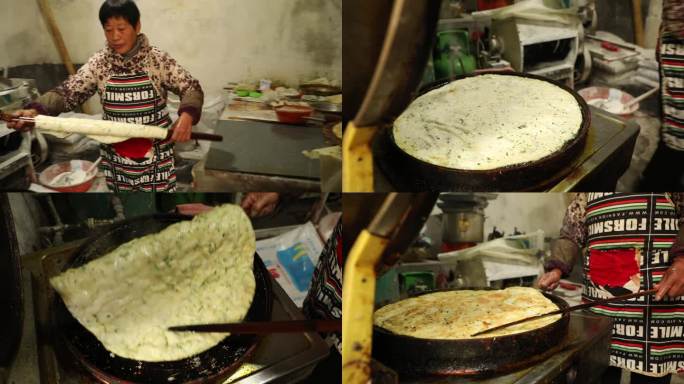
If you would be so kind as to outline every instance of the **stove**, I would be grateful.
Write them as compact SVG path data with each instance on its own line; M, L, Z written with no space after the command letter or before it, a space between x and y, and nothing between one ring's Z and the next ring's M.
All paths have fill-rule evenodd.
M589 190L594 191L614 191L619 177L626 171L629 166L639 130L639 126L634 120L626 121L617 116L590 106L592 121L589 130L585 147L576 160L564 169L537 185L530 185L525 191L538 191L565 192ZM390 155L388 134L380 133L373 143L373 153L376 160L374 188L375 192L405 191L414 191L417 187L424 189L413 180L408 180L403 169L396 169L396 160ZM496 185L492 185L489 191L497 191L501 189ZM459 191L457 185L453 191Z
M55 293L48 283L49 278L58 274L75 253L83 241L78 241L40 252L26 258L36 260L40 264L32 270L31 287L33 294L38 350L38 362L40 374L40 382L52 384L100 383L76 361L69 354L56 344L52 332L50 305ZM258 346L255 352L239 370L222 384L234 383L245 384L268 383L295 383L309 376L316 364L328 355L329 347L317 333L306 333L302 334L275 334L265 337ZM272 280L274 298L272 320L291 320L304 319L301 312L278 284Z
M437 383L466 384L475 383L479 384L548 383L581 384L598 382L604 369L608 367L608 355L611 337L612 323L611 319L586 312L571 313L568 334L558 351L548 358L527 368L515 372L482 378L465 378L461 377L447 378L442 377L405 380L399 380L400 383L414 384ZM384 377L393 377L385 373Z

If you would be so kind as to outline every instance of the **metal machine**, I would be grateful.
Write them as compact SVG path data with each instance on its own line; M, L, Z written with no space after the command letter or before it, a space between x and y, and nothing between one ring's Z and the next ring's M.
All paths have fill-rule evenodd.
M374 171L371 144L375 135L386 118L397 114L405 108L412 99L424 73L424 69L430 55L434 38L441 4L440 0L413 1L409 0L386 0L370 2L359 0L344 1L343 37L343 54L346 62L343 70L345 107L343 113L343 121L348 122L343 140L343 191L348 192L368 192L373 190Z
M578 28L550 22L525 20L516 18L509 18L504 20L493 22L492 28L495 34L501 38L506 49L502 56L509 62L516 71L538 75L564 83L570 87L574 85L574 70L579 50L579 39L580 33Z
M0 121L0 180L3 189L27 189L29 181L35 179L34 165L45 160L47 156L47 145L42 136L35 138L39 144L32 150L32 136L27 133L22 133L6 128L5 124ZM9 112L21 108L24 103L39 96L33 79L8 79L0 77L0 112Z

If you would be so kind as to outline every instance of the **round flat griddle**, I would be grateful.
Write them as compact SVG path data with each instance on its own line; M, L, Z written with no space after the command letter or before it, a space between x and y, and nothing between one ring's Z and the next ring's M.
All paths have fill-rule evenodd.
M587 104L576 92L564 85L537 75L512 73L496 73L500 75L524 77L549 82L571 94L580 106L582 117L582 124L577 135L566 143L560 150L539 160L488 170L463 170L435 165L416 158L406 152L396 144L391 127L385 130L378 139L382 154L377 156L379 166L396 187L406 191L422 190L445 191L515 191L537 189L539 185L553 176L561 175L564 168L569 172L570 166L583 151L591 121L591 114ZM485 74L459 76L452 80L434 83L422 89L421 95L455 81L470 77L480 76Z
M132 383L197 383L218 382L229 377L239 368L255 349L261 338L254 335L231 335L212 348L195 356L181 360L164 362L148 362L133 360L117 356L110 352L84 327L69 312L59 295L55 294L52 311L58 339L67 347L68 352L94 376L103 382ZM120 245L138 237L158 232L172 224L191 217L181 215L164 214L131 219L117 224L102 235L94 236L79 249L67 268L77 267L106 254ZM260 258L255 254L253 271L256 281L256 288L253 300L245 319L247 321L267 321L271 319L272 301L272 287L269 273Z
M547 358L560 349L567 334L570 316L565 313L560 319L539 329L510 335L487 338L450 340L444 339L425 339L395 334L378 326L374 326L373 339L373 357L382 363L395 370L403 377L448 376L483 376L504 373L518 370ZM562 309L569 305L562 299L551 294L542 293Z

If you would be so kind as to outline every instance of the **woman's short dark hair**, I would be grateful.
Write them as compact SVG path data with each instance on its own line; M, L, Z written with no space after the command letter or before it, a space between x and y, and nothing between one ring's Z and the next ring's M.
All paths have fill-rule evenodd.
M140 12L137 6L133 0L106 0L102 5L99 12L99 18L103 27L110 18L120 17L126 19L135 28L140 20Z

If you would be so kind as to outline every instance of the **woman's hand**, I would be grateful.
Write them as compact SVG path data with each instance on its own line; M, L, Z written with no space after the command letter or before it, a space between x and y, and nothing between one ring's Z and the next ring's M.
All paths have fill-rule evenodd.
M557 288L560 280L562 276L562 271L557 268L545 273L538 279L537 284L541 289L547 291L551 291Z
M175 142L185 142L189 141L191 137L192 127L192 116L184 111L178 119L175 124L173 130L174 131L171 140Z
M655 298L656 302L665 297L675 298L684 295L684 258L677 258L666 272L663 277L660 283L655 285L654 288L658 289Z
M265 216L272 213L275 209L279 201L280 197L278 193L248 193L244 198L241 204L242 207L250 217L255 218Z
M27 122L23 121L13 121L7 123L7 127L13 129L24 132L31 130L31 126ZM26 110L18 110L10 115L17 118L22 117L35 117L39 114L36 110L32 109Z

